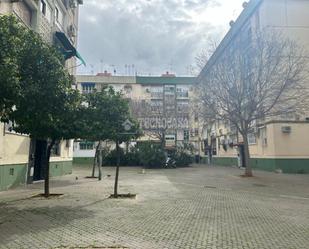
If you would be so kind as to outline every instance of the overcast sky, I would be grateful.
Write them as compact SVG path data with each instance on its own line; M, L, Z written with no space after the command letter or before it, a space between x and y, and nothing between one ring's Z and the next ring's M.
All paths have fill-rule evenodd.
M229 21L236 18L242 10L242 4L244 0L85 0L84 4L80 6L79 37L78 50L87 62L87 67L82 66L78 67L79 73L88 74L107 70L111 72L115 70L118 75L139 73L145 75L158 75L166 71L172 72L179 76L188 74L188 68L194 64L194 57L203 49L207 49L209 40L219 41L229 29Z

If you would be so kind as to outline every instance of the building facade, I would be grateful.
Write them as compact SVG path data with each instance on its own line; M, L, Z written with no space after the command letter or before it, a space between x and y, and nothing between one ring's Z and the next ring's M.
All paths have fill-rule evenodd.
M193 93L196 77L176 77L175 75L167 73L160 76L135 76L113 76L106 72L95 76L87 75L83 75L77 76L77 87L82 93L87 94L95 89L99 91L103 88L109 86L113 87L116 91L121 92L129 101L133 116L139 121L140 126L144 133L143 137L139 138L137 142L147 141L160 142L164 145L167 150L171 150L178 146L182 146L185 144L190 144L194 147L195 155L201 155L203 150L203 127L197 116L192 109L193 97ZM78 162L90 162L94 156L94 143L83 141L79 141L74 144L74 159Z
M78 9L80 4L82 4L82 0L26 0L20 1L0 0L0 15L10 14L14 15L27 27L39 33L47 43L58 45L64 54L66 61L65 66L73 77L75 74L76 57L82 59L76 50L78 23ZM43 179L43 170L40 165L40 141L31 140L27 135L18 134L12 131L10 124L0 123L0 190L5 190L16 185L30 183L34 181ZM51 159L51 176L56 176L71 173L72 169L73 145L73 141L59 141L53 149Z
M252 167L271 171L280 170L287 173L309 173L309 107L303 113L303 115L282 115L278 117L269 118L264 121L260 120L249 136L249 148L251 156L251 163ZM269 31L279 32L290 39L296 41L300 46L305 48L305 52L304 56L308 58L309 44L309 19L307 15L309 11L309 1L297 0L252 0L243 5L244 9L236 21L231 23L231 28L218 47L198 77L201 83L211 68L225 52L244 35L251 36L258 32ZM236 165L241 166L243 151L241 137L237 132L236 128L221 120L218 120L209 124L207 144L214 164L225 165ZM305 82L304 91L309 90L309 82Z

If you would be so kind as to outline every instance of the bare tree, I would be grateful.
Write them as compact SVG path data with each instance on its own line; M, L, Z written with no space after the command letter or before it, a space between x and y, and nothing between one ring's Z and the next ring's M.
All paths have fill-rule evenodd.
M251 132L252 127L258 122L284 114L301 110L301 104L308 93L308 89L304 84L307 78L306 65L306 58L302 49L295 43L281 34L275 33L264 32L245 38L241 38L223 49L216 52L208 62L199 76L199 82L198 91L201 105L207 109L206 114L212 114L214 118L228 121L236 127L243 139L245 157L244 162L246 169L245 176L252 176L252 169L250 163L250 157L248 140L248 136Z
M208 40L207 45L207 49L202 49L195 57L195 63L190 68L190 74L193 75L198 75L200 71L204 68L212 54L216 51L217 48L219 43L217 37L209 37Z
M163 100L153 101L152 102L144 100L130 100L130 109L133 117L137 119L142 123L141 127L151 139L160 140L160 144L164 147L165 143L165 135L168 129L167 124L158 124L166 118L165 112L164 111Z

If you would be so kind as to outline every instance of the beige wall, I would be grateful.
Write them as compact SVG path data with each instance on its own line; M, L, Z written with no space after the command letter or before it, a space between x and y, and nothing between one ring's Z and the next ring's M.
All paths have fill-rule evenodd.
M274 150L276 156L281 157L289 156L294 157L305 157L309 158L309 123L300 123L296 124L286 123L282 123L278 124L273 124L273 131L275 139L275 143ZM291 134L286 134L282 133L281 128L283 126L291 126Z
M30 139L27 136L10 133L4 133L4 126L1 122L0 125L0 165L11 164L21 164L26 163L28 162L29 150Z
M251 158L309 158L309 123L301 122L297 123L293 122L283 122L281 123L272 123L268 124L260 129L256 134L256 144L252 144L249 146ZM235 157L237 154L237 149L228 147L227 151L223 150L222 145L220 151L217 140L217 148L218 156L225 157ZM291 126L291 133L283 133L281 128L285 126ZM262 132L262 128L267 131L264 133ZM223 135L227 134L225 129ZM265 143L265 139L267 139L267 143Z
M298 42L303 46L309 49L309 20L308 16L309 10L309 1L305 0L264 0L259 10L260 18L260 24L262 28L266 27L277 30L286 34L292 39Z

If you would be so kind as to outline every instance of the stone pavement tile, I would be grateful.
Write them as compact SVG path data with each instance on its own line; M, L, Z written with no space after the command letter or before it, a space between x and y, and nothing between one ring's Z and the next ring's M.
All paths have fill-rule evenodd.
M146 249L161 249L188 248L192 249L221 248L236 249L240 248L277 249L281 248L298 249L307 249L309 244L309 199L305 189L309 189L309 176L280 175L263 172L256 172L256 177L249 179L240 178L241 171L232 168L193 166L195 167L172 170L146 170L146 174L140 174L140 168L121 168L120 177L120 193L137 193L137 200L116 200L106 198L113 192L113 178L105 178L100 182L83 178L90 172L85 169L75 169L74 175L53 179L53 191L65 195L60 198L47 200L37 199L24 199L29 195L40 191L41 185L34 185L28 190L15 190L5 193L0 193L0 248L68 248L96 246L101 247L123 246L127 248ZM103 168L104 175L114 175L114 168Z

